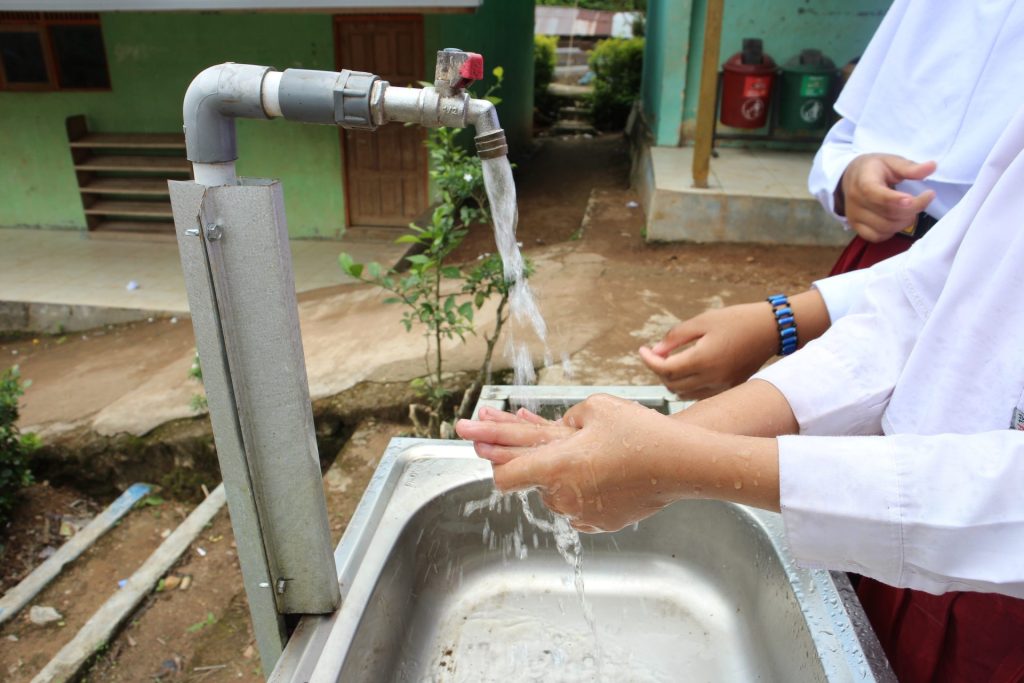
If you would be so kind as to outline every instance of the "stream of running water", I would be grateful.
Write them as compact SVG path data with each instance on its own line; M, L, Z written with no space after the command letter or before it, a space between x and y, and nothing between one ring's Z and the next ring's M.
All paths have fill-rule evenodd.
M537 380L529 344L531 336L539 342L543 350L545 367L552 363L552 356L548 342L548 329L525 275L525 262L516 237L518 214L516 192L510 163L505 156L482 160L483 176L490 206L497 249L502 259L505 279L511 286L509 296L510 319L506 334L505 352L513 367L515 386L533 385ZM568 365L567 358L562 364ZM532 410L536 406L526 406Z
M506 156L482 160L483 176L491 211L497 249L502 259L505 281L511 285L509 299L510 318L506 334L506 352L514 371L514 385L521 386L534 384L537 378L529 345L531 336L542 345L545 367L551 364L552 356L548 342L548 329L525 275L526 266L516 235L518 212L516 193L511 166ZM539 519L531 511L525 491L514 494L520 502L523 516L534 528L552 535L559 553L573 569L575 589L584 617L594 636L600 667L600 645L597 641L597 632L592 611L585 598L584 583L582 571L582 546L579 534L570 524L568 518L552 513L551 519ZM512 548L517 558L524 558L527 551L521 530L519 526L511 539ZM567 358L562 361L566 375L570 374ZM538 405L525 405L529 409L536 412Z

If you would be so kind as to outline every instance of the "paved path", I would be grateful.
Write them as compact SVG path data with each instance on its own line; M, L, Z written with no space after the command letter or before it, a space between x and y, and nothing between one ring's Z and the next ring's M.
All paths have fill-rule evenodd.
M123 241L90 239L77 231L14 229L0 229L0 301L106 307L178 313L187 313L188 307L177 247L175 242ZM385 263L395 263L404 252L404 247L387 242L364 242L302 240L291 241L297 292L303 292L353 281L336 265L339 251L350 251L359 261L376 260ZM137 283L137 288L128 288L131 282Z

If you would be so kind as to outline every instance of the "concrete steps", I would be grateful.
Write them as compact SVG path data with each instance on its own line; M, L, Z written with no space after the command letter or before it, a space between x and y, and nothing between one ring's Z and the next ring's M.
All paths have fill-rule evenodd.
M592 122L590 103L589 99L593 91L592 86L569 85L558 83L552 83L547 90L558 105L558 118L549 130L552 135L594 135L599 134Z

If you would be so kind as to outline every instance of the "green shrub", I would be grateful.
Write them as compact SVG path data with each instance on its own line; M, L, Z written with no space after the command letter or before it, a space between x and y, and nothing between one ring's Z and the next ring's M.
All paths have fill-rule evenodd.
M534 46L534 88L535 106L546 114L551 107L547 90L554 77L555 68L557 63L556 52L558 41L557 36L535 35Z
M36 435L30 433L20 434L16 423L19 415L18 402L24 391L18 367L14 366L0 375L0 525L6 522L21 489L32 482L32 477L28 462L28 455L40 444Z
M611 11L632 11L637 10L642 11L646 11L647 0L537 0L537 5L558 6L577 7L580 9L591 9Z
M607 130L619 130L624 127L633 103L640 93L643 63L644 38L631 39L610 39L599 42L590 56L590 66L595 75L592 105L594 122L599 128Z

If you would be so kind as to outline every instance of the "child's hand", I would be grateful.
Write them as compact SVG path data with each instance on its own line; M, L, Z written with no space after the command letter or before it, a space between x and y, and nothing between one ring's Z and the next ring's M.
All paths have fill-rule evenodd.
M464 438L474 441L478 454L493 462L495 484L502 491L538 488L545 504L554 511L569 517L574 527L584 531L615 530L651 515L682 496L674 487L674 470L686 454L680 452L680 434L699 432L637 403L599 394L571 408L559 422L544 421L531 414L518 416L489 414L486 421L459 421L455 429Z
M475 449L478 455L495 463L501 464L521 454L524 449L538 446L567 437L577 430L560 421L550 421L522 407L514 414L483 406L479 411L477 420L460 420L456 427L457 432L462 438L473 441Z
M917 216L935 197L934 191L928 190L916 196L893 189L895 185L905 180L921 180L935 172L936 162L917 163L896 155L871 153L858 156L847 166L836 192L836 211L847 218L850 225L858 235L869 242L884 242L913 224Z
M731 306L702 313L673 327L660 342L651 347L640 347L639 354L645 365L655 373L666 387L684 399L701 399L710 397L745 381L776 353L778 348L778 332L770 305L766 302ZM676 353L679 348L692 343L690 347Z

